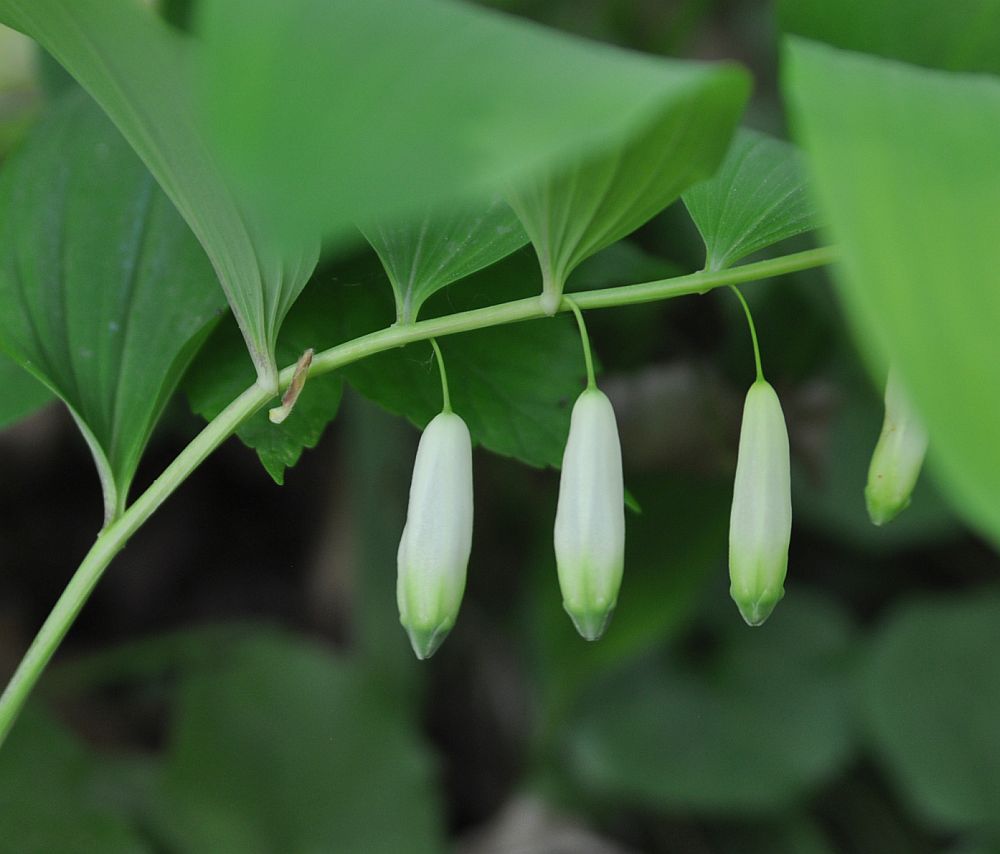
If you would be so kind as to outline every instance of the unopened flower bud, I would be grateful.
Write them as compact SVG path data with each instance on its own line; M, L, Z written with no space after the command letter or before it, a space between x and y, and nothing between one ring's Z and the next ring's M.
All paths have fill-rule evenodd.
M890 521L909 505L912 492L919 476L928 445L928 436L922 424L912 408L894 370L890 368L885 389L885 414L883 426L871 460L865 494L869 517L875 525L882 525Z
M452 412L441 412L426 426L419 443L410 490L407 518L398 551L397 598L401 622L407 632L417 658L426 659L436 651L455 623L464 591L472 540L473 518L473 489L470 433L463 420Z
M564 607L581 635L588 640L597 640L606 628L616 604L624 566L624 491L620 442L613 408L607 397L595 387L581 393L573 408L569 435L563 458L554 534L556 560Z
M789 445L785 421L779 400L771 385L759 378L751 387L746 397L740 438L730 525L729 561L732 596L746 622L752 626L762 625L784 594L783 585L786 573L791 529L791 499Z

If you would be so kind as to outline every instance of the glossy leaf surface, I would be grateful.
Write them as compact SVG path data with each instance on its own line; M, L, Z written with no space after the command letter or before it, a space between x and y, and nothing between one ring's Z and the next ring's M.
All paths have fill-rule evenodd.
M120 513L141 454L157 419L188 363L225 305L207 258L181 217L123 138L89 98L81 92L62 103L5 165L0 180L0 336L4 349L67 403L88 441L101 474L107 517Z
M353 222L417 211L424 202L498 191L505 182L583 152L613 148L669 115L687 115L698 147L686 152L694 171L724 145L747 91L746 77L731 67L657 59L577 39L472 4L441 0L254 0L211 0L200 4L200 35L205 45L207 108L238 174L257 182L272 208L319 223L334 234Z
M841 246L843 262L834 273L859 342L882 376L891 357L931 435L931 464L942 488L970 521L1000 539L1000 447L996 440L1000 416L1000 342L995 331L1000 320L1000 290L989 283L1000 262L1000 162L995 155L1000 139L1000 78L928 70L793 39L788 50L785 83L801 141L807 153L817 196L832 239Z
M720 168L710 179L695 186L683 194L683 200L705 243L706 249L706 269L717 270L730 266L744 257L794 235L814 229L817 223L814 206L807 192L800 154L792 145L749 129L739 129Z
M317 248L309 240L283 247L277 244L270 221L249 206L247 199L222 173L196 113L193 98L195 45L156 17L154 12L128 0L0 0L0 22L27 33L49 51L83 86L103 108L149 168L206 250L244 335L259 377L271 383L275 370L273 352L280 323L308 279L316 263Z
M452 205L435 209L428 208L423 215L396 223L373 224L361 229L379 256L391 283L396 300L397 318L402 323L414 322L425 300L438 290L507 256L528 242L528 238L515 214L503 199L495 198L478 205Z

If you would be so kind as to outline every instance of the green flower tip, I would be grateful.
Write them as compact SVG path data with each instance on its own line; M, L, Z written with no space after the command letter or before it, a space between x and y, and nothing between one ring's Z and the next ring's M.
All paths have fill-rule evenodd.
M748 626L755 627L761 626L769 617L778 603L784 597L784 591L781 587L776 594L765 593L755 598L748 598L741 596L735 591L731 589L731 596Z
M615 610L614 605L604 610L571 610L564 602L564 608L571 619L577 631L585 640L593 642L599 640L604 634L610 623Z
M908 494L903 500L895 500L886 497L883 490L870 485L865 487L865 498L868 515L871 522L877 526L882 526L892 521L904 510L910 505L911 499Z
M427 660L438 650L451 631L453 624L441 624L434 626L427 627L413 626L405 626L413 650L418 660Z

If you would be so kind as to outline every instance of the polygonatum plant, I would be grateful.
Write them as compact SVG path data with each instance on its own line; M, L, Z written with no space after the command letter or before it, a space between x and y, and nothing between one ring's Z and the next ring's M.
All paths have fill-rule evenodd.
M994 153L1000 118L1000 85L994 77L922 68L795 39L786 45L784 83L800 148L739 125L749 89L748 74L733 64L661 59L569 38L479 7L450 0L206 1L198 4L194 34L182 33L133 0L0 0L0 22L35 39L76 81L45 113L0 169L0 343L6 422L55 395L69 408L96 461L104 496L105 524L28 650L0 700L0 740L8 733L37 680L114 556L215 449L236 432L279 481L336 415L345 383L422 428L398 553L397 607L418 658L431 656L456 622L473 551L474 446L562 471L553 534L555 573L566 611L588 641L602 636L628 578L623 450L612 393L600 390L583 314L733 287L750 323L757 376L745 399L730 520L730 590L748 624L761 625L783 594L791 539L790 446L776 378L765 382L751 310L736 286L830 265L876 375L891 361L907 383L905 413L896 379L889 379L886 422L867 495L878 523L905 506L922 461L927 425L943 488L982 531L1000 537L995 401L984 413L980 388L997 388L997 287L962 298L996 264L1000 173ZM704 269L666 278L579 289L572 273L607 248L651 223L680 198L705 244ZM129 494L142 451L179 385L208 423L141 494ZM746 261L820 226L834 244ZM931 202L949 213L931 250L925 213ZM899 443L890 433L916 425L920 441ZM427 370L430 342L440 370L440 385ZM321 237L328 253L316 274ZM227 304L235 325L219 322Z

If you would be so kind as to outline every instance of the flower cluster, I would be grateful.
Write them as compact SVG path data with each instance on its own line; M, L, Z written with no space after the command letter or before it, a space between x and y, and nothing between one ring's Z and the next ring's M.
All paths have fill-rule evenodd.
M582 637L593 642L603 635L616 608L625 562L625 497L621 449L615 414L610 400L596 385L585 326L579 310L571 303L580 326L588 372L589 384L574 404L563 460L553 538L559 584L564 607ZM418 658L425 659L434 653L454 625L463 595L472 540L473 514L472 451L470 433L464 421L451 411L443 362L436 346L442 379L445 409L428 424L418 446L410 492L408 513L399 548L397 594L400 618ZM757 375L744 400L729 531L730 594L748 626L763 625L784 594L792 520L789 440L781 404L773 387L764 379L752 319L744 302L754 341ZM907 505L928 442L895 377L891 373L886 392L886 422L873 457L866 495L873 522L881 525Z

